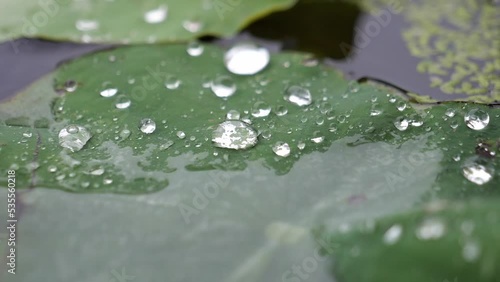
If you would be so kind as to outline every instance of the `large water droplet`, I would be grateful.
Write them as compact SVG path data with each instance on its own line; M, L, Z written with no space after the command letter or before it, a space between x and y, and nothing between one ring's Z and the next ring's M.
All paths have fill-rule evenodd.
M75 24L76 28L80 31L90 31L95 30L99 28L99 22L95 20L81 19L82 20L77 20Z
M211 86L210 84L211 89L216 96L222 98L226 98L231 96L235 93L237 89L236 85L234 81L231 77L227 76L218 76L215 80L211 82Z
M462 172L465 178L473 183L478 185L482 185L488 183L493 177L495 171L489 160L485 158L475 156L470 158L465 161L462 167Z
M59 137L59 142L60 146L68 149L73 152L80 151L92 136L90 132L85 128L81 126L77 125L69 125L64 128L60 130L58 137Z
M287 88L285 92L284 98L285 100L290 102L299 106L306 106L311 104L312 102L312 97L310 92L308 89L298 86L292 86L288 88Z
M144 14L144 21L151 24L157 24L163 22L167 17L168 11L168 7L164 5L161 6L155 9L148 11Z
M259 72L265 68L268 64L270 60L270 55L268 50L255 44L251 43L239 43L226 52L224 59L225 65L228 70L232 73L240 75L253 75Z
M264 102L260 101L258 102L256 102L253 107L251 113L253 117L258 117L256 118L262 117L266 117L270 114L271 110L271 106L270 106Z
M284 142L278 141L280 142L276 142L272 147L273 152L277 155L283 157L288 157L290 154L291 150L289 144Z
M484 111L479 109L473 109L466 114L464 118L466 125L470 128L474 130L481 130L483 129L489 124L490 118L487 112Z
M141 131L142 132L146 134L150 134L154 132L156 128L156 124L152 119L146 118L141 120L139 127Z
M436 240L442 237L445 233L446 229L445 225L443 221L437 218L428 218L423 221L417 228L416 233L417 238L421 239L422 240Z
M256 145L258 141L258 135L257 131L248 124L244 122L240 121L224 121L213 131L212 138L213 143L217 147L237 150L250 148Z
M403 231L403 227L401 225L397 224L389 228L385 233L383 239L384 243L388 245L392 245L398 242L401 237Z

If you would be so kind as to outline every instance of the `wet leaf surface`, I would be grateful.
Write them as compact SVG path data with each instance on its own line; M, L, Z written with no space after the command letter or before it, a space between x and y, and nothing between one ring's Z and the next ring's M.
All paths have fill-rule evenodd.
M28 210L21 223L24 246L20 247L20 262L33 270L18 275L14 281L67 280L97 281L107 278L114 269L124 267L133 275L149 281L159 280L167 272L172 281L251 281L291 279L293 267L314 256L318 241L309 231L315 227L341 228L348 224L402 213L429 201L497 197L500 177L498 148L500 112L498 108L475 104L449 103L424 107L411 103L396 91L378 84L348 82L342 75L304 54L292 53L273 54L267 67L255 76L234 75L225 68L223 50L205 44L200 56L188 55L187 45L125 47L90 55L65 64L12 100L0 105L0 146L1 170L16 169L19 189L33 187L20 196ZM237 151L214 147L211 140L214 129L225 120L229 111L238 111L240 118L260 133L255 147ZM70 124L81 125L93 134L80 151L71 152L59 146L58 133ZM330 260L320 260L308 277L313 281L331 281ZM226 98L217 97L214 84L222 75L233 94ZM273 149L277 142L287 142L291 151L288 157L279 157ZM36 258L50 250L58 255L56 259L42 263ZM144 119L152 119L156 125L153 131L144 127ZM284 100L291 88L300 98ZM56 189L92 194L87 195L67 194ZM66 265L80 265L79 269L67 270ZM48 217L50 222L40 222L39 217ZM311 93L310 106L304 91ZM116 108L127 100L131 105ZM141 194L133 197L116 193ZM56 239L64 232L66 240ZM193 269L186 272L186 261ZM64 210L64 217L54 216ZM60 270L47 273L47 268ZM215 261L212 253L220 254Z
M78 42L111 43L135 43L174 42L190 40L203 35L218 35L227 36L233 34L254 19L262 16L273 11L284 9L294 4L294 0L236 1L228 0L206 1L202 0L190 1L175 0L129 1L101 1L91 0L81 1L65 0L37 1L33 0L18 2L3 0L1 4L4 10L9 12L4 14L0 23L0 41L23 37L38 37L56 40L69 40ZM121 15L116 18L112 15Z

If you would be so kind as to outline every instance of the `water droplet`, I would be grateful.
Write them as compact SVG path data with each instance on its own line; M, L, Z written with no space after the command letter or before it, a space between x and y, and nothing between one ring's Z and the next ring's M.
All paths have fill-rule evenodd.
M76 90L78 85L76 81L72 80L69 80L64 83L64 88L66 92L70 92L70 93L75 91Z
M435 240L441 238L445 233L446 229L445 225L443 221L437 218L428 218L423 221L417 228L416 233L417 238L421 240Z
M424 122L423 121L423 120L416 118L412 120L411 121L411 125L414 127L418 127L422 126Z
M389 97L389 102L391 103L395 103L397 101L396 97L392 96Z
M312 142L318 144L323 142L325 138L320 131L317 131L313 133L313 137L311 139Z
M480 246L478 242L472 240L468 240L464 245L463 249L462 250L462 255L465 261L469 262L473 262L477 260L481 254L481 250Z
M454 117L456 114L456 113L455 109L451 108L448 108L445 113L446 116L450 118Z
M204 50L204 45L203 45L197 41L192 41L194 42L189 43L187 47L187 52L190 56L195 57L201 56L203 54Z
M64 148L68 149L72 152L76 152L82 149L87 142L92 136L90 132L85 128L81 126L77 125L69 125L64 128L60 130L58 137L59 137L59 144Z
M484 111L479 109L473 109L466 114L464 118L466 125L470 128L474 130L481 130L483 129L489 124L490 118L487 112Z
M409 121L407 118L403 117L398 117L394 122L394 124L397 129L401 131L405 131L408 127L410 122Z
M403 111L407 108L407 104L403 101L398 102L396 105L396 109L397 107L398 111Z
M255 103L252 109L252 113L251 111L252 116L257 118L262 117L266 117L270 114L271 110L271 106L270 106L264 102L260 101Z
M100 93L101 96L107 98L112 97L117 94L118 90L117 88L113 87L112 87L110 82L105 82L104 84L103 82L103 87L106 87Z
M277 116L284 116L288 113L288 109L285 106L281 105L276 107L275 112Z
M181 82L176 76L171 75L169 76L168 76L165 82L165 86L167 89L174 90L178 88L180 86Z
M227 69L232 73L240 75L253 75L263 70L269 63L270 59L270 55L268 50L255 44L251 43L240 43L237 44L227 51L224 57L224 62Z
M183 25L184 29L186 29L188 32L195 33L199 32L203 26L204 25L200 22L196 21L187 20L185 21L184 21L182 25Z
M240 118L240 113L238 111L234 110L230 110L226 115L226 119L229 120L239 120Z
M170 140L167 140L166 142L160 145L159 149L163 151L163 150L167 150L169 148L174 145L174 142Z
M57 167L55 165L51 165L48 167L48 171L52 173L55 173L57 171Z
M289 144L284 142L278 141L280 142L276 142L272 147L273 152L277 155L283 157L287 157L289 156L291 151L290 148Z
M119 135L122 140L124 140L128 138L131 134L131 131L127 129L124 129L120 131Z
M116 100L115 107L118 109L125 109L129 108L131 104L131 100L125 96L123 95L121 95L117 97L117 102Z
M266 139L270 139L272 136L272 132L269 130L263 130L261 133L262 138Z
M244 122L240 121L225 121L220 123L217 128L213 131L212 138L213 143L216 147L239 150L242 149L247 149L253 147L257 144L258 140L258 133L248 124Z
M305 142L299 141L301 142L298 142L297 146L299 150L303 150L306 146Z
M311 104L312 102L312 97L310 92L308 89L298 86L292 86L288 88L287 88L285 92L284 99L296 105L301 106L306 106Z
M167 17L168 11L168 7L164 5L161 6L155 9L147 11L144 15L144 21L150 24L157 24L163 22Z
M384 235L383 238L384 243L388 245L393 245L399 241L403 232L403 228L401 225L397 224L395 225L394 225L387 230Z
M495 171L493 167L490 163L490 160L485 158L475 156L470 158L465 161L462 167L462 172L465 178L469 180L469 181L478 185L482 185L488 183L493 177Z
M378 116L382 114L383 112L383 111L379 105L377 104L373 104L370 112L370 116Z
M142 132L146 134L150 134L154 132L156 128L156 124L152 119L146 118L141 120L139 127L141 131Z
M176 136L180 139L184 139L186 136L185 132L182 131L178 131L176 134Z
M22 137L31 138L33 134L31 133L33 132L26 131L28 132L24 132L22 135L24 136Z
M98 176L103 175L105 171L104 168L100 167L96 167L94 168L89 172L91 175Z
M83 20L77 20L75 24L75 26L78 30L83 32L87 31L91 31L95 30L99 28L99 22L95 20L81 19Z
M213 81L212 81L210 86L213 93L218 97L222 98L226 98L231 96L235 93L237 89L236 85L234 81L231 77L227 76L219 76Z

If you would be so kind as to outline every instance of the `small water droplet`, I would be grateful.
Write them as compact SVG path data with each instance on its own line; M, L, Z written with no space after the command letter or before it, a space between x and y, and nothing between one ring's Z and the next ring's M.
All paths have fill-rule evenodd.
M186 136L185 132L182 131L178 131L176 134L176 136L180 139L184 139Z
M124 140L128 138L131 134L131 131L128 129L124 129L120 131L119 135L122 140Z
M225 121L220 123L217 128L213 131L212 138L213 143L216 147L239 150L242 149L247 149L253 147L257 144L258 140L258 133L248 124L244 122L240 121Z
M170 140L167 140L166 142L160 145L159 149L163 151L163 150L167 150L169 148L174 145L174 142Z
M185 20L187 21L183 21L183 26L188 32L195 33L199 32L202 29L203 25L201 22L189 20Z
M290 154L291 150L289 144L284 142L278 141L280 142L276 142L272 147L273 152L277 155L283 157L288 157Z
M78 85L76 81L72 80L69 80L64 83L64 88L66 92L70 92L70 93L75 91L76 90Z
M27 138L31 138L33 134L31 133L33 132L26 131L28 132L24 132L23 135L22 133L23 137Z
M288 88L287 88L285 92L284 99L296 105L301 106L306 106L311 104L312 102L312 96L309 90L305 88L298 86L292 86Z
M408 127L410 122L409 121L407 118L403 117L398 117L394 122L395 127L396 127L398 130L403 131L407 130Z
M310 140L314 143L319 144L323 142L325 138L320 131L317 131L313 133L313 137Z
M240 118L240 113L238 111L234 110L230 110L226 115L226 119L229 120L239 120Z
M268 50L255 44L251 43L238 43L226 52L224 58L224 62L226 67L231 73L239 75L253 75L261 71L269 64L270 58L270 54Z
M493 177L495 171L493 166L491 165L490 160L482 157L475 156L470 158L465 161L462 167L462 172L465 178L471 182L479 185L483 185L489 182Z
M157 24L161 23L166 20L168 13L168 7L164 5L162 5L155 9L150 10L145 13L144 14L144 21L150 24Z
M218 97L222 98L226 98L231 96L235 93L237 89L236 85L234 81L231 77L227 76L219 76L213 81L212 81L210 86L213 93Z
M176 76L171 75L169 76L168 76L164 84L167 89L174 90L178 88L180 86L181 82Z
M306 143L301 141L299 142L298 142L297 146L299 150L303 150L306 146Z
M202 55L204 52L204 45L203 45L197 41L192 41L194 42L189 43L186 50L189 55L193 57L197 57Z
M104 168L100 167L96 167L94 168L89 172L91 175L98 176L103 175L105 171Z
M91 31L95 30L99 28L99 22L95 20L83 19L76 21L75 26L78 30L83 32L87 31Z
M392 226L384 233L383 240L385 244L389 245L393 245L399 241L403 232L403 228L401 225L397 224Z
M407 107L407 106L406 102L402 101L398 102L396 105L396 109L397 107L398 111L404 111Z
M115 107L118 109L125 109L129 108L131 104L131 100L125 96L123 95L121 95L117 97L117 102L116 100Z
M288 113L288 109L284 106L282 105L280 105L276 107L275 112L277 116L284 116Z
M55 165L51 165L48 167L48 171L51 173L55 173L57 171L57 167Z
M77 125L69 125L64 128L60 130L58 137L59 137L59 143L63 148L67 148L72 152L76 152L81 150L87 142L92 136L90 132L85 128L81 126Z
M100 90L100 95L103 97L107 98L112 97L117 94L118 90L117 88L111 86L111 82L106 82L102 84L104 88L101 92Z
M375 104L373 104L370 112L370 116L378 116L382 114L383 112L383 111L380 106L381 105Z
M448 108L445 113L446 116L450 118L454 117L456 114L456 113L455 109L451 108Z
M252 116L257 118L262 117L266 117L270 114L271 110L271 105L270 107L267 103L260 101L258 102L256 102L253 107L251 112Z
M481 253L481 249L479 243L476 241L472 240L468 239L470 240L467 240L463 247L462 251L462 255L465 261L470 262L475 262L479 257Z
M483 129L489 124L490 118L487 112L484 111L479 109L473 109L466 114L464 118L466 125L470 128L474 130L481 130Z
M156 128L156 124L152 119L146 118L141 120L139 127L141 131L142 132L146 134L150 134L154 132Z
M416 234L417 238L421 240L436 240L441 238L445 233L446 229L445 225L443 221L437 218L427 218L417 227Z

